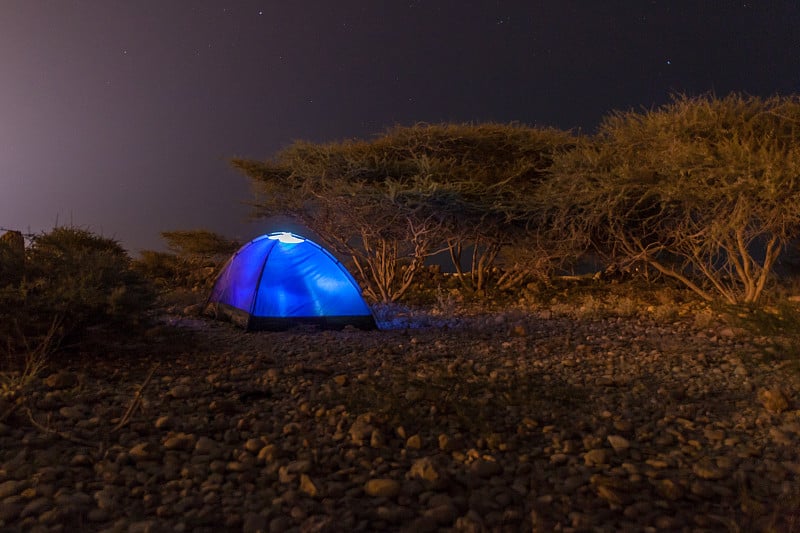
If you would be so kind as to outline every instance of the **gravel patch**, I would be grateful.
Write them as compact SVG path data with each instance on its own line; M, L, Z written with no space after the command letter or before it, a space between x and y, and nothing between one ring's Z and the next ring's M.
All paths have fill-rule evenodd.
M130 348L90 365L74 362L33 382L0 426L0 528L6 531L484 531L717 531L800 530L800 415L798 375L768 353L769 339L752 338L730 328L700 329L688 323L661 324L634 318L579 320L536 313L468 317L442 324L370 332L298 330L280 333L244 333L227 325L199 320L172 323L192 333L192 348L160 338L162 355L142 356Z

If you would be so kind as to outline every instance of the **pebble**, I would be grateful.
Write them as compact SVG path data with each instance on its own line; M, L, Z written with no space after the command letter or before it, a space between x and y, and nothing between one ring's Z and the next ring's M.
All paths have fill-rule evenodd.
M393 479L378 478L368 480L364 486L364 492L369 496L373 497L394 498L400 493L401 485L398 481Z

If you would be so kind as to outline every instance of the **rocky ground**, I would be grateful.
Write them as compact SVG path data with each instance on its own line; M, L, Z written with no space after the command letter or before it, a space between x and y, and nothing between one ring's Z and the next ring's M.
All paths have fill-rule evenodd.
M140 346L129 346L97 362L74 360L30 383L23 394L0 402L0 528L4 531L438 531L800 531L800 380L770 338L751 337L726 325L699 327L687 320L663 325L644 318L572 318L550 314L506 312L375 332L298 330L284 333L244 333L229 326L197 319L172 319ZM155 342L160 352L143 357L140 353Z

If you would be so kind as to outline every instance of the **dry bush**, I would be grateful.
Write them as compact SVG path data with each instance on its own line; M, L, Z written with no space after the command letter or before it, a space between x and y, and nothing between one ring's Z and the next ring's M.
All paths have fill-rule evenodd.
M596 138L583 140L575 150L557 155L552 177L541 190L541 202L552 206L550 224L572 238L583 238L616 263L645 263L663 275L677 280L706 300L720 298L729 303L750 303L758 301L768 284L777 257L800 228L800 129L800 100L796 97L776 97L765 99L732 95L724 98L704 97L696 98L678 97L670 104L648 112L615 113L605 119Z
M0 290L0 336L9 340L5 347L10 354L20 354L45 341L51 350L83 341L90 331L103 331L102 335L107 336L112 329L115 335L135 331L134 326L145 322L154 297L152 287L143 277L131 268L131 261L124 249L114 240L101 237L78 228L58 227L48 233L34 237L26 255L24 275L17 284L11 284Z
M231 255L242 246L239 242L206 230L178 230L162 232L162 236L166 241L171 253L148 250L143 251L135 264L137 270L154 282L162 293L179 290L190 291L196 293L204 293L210 290L219 272Z

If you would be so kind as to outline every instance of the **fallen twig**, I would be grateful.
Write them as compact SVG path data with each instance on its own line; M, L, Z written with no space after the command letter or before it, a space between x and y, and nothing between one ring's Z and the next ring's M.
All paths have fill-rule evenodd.
M26 408L28 417L33 426L43 432L56 435L64 439L74 443L86 446L97 447L101 446L98 443L79 438L67 432L57 430L43 425L36 421L30 408Z
M112 433L118 431L127 424L135 411L141 404L143 391L149 383L155 371L160 365L160 363L156 363L152 368L144 381L135 394L131 403L121 419L111 430Z

